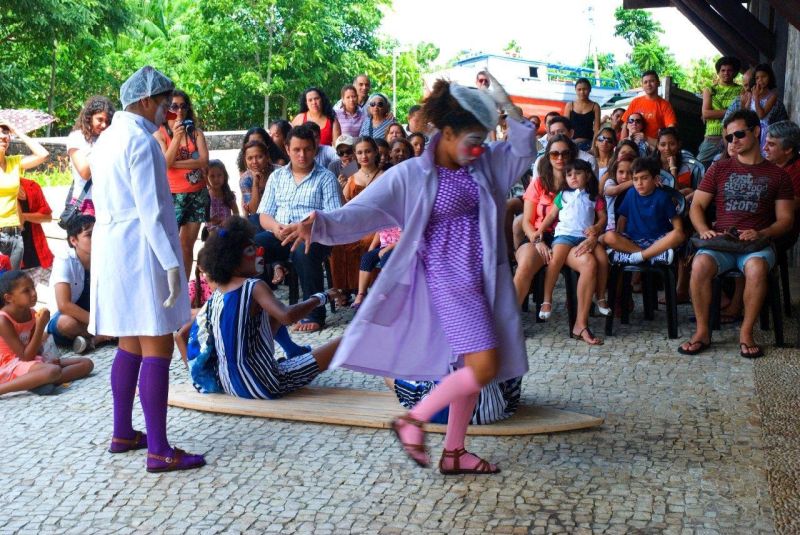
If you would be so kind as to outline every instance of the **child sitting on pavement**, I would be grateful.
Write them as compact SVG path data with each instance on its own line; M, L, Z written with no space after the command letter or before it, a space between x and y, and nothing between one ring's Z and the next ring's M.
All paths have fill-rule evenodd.
M674 257L673 249L681 245L685 239L682 220L678 214L670 189L658 185L660 170L660 162L650 158L638 158L632 163L633 187L628 190L617 211L618 218L616 230L607 232L604 239L609 248L609 255L613 263L638 264L646 261L671 264Z
M0 311L0 395L25 390L32 390L36 393L45 395L53 393L57 385L85 377L91 373L93 366L92 361L86 358L69 358L46 361L41 355L41 349L47 335L44 330L50 319L49 311L45 308L37 312L32 307L37 303L37 294L33 280L21 270L11 270L0 276L0 292L4 305Z

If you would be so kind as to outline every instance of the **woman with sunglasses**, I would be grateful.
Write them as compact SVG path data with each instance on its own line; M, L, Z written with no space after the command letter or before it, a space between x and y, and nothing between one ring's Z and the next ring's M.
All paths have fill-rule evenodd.
M179 228L179 234L186 278L189 279L193 262L193 248L199 234L201 225L206 222L210 204L210 199L206 183L206 173L209 160L209 153L203 132L197 127L194 111L189 97L184 91L176 90L172 93L166 123L161 125L154 135L165 155L167 166L167 176L174 203L175 215Z
M301 94L299 101L299 112L292 121L292 126L298 126L310 121L316 123L319 127L320 131L319 144L324 145L331 146L334 140L338 138L341 134L341 128L329 99L325 93L320 89L316 87L310 87Z
M568 136L559 133L550 139L546 148L544 157L540 158L536 166L535 177L530 183L523 196L523 205L522 228L525 235L516 253L517 268L514 275L514 283L518 305L521 305L529 293L533 279L540 269L548 263L551 257L551 247L555 223L550 228L542 229L541 225L554 206L555 197L565 179L565 167L578 157L578 148ZM543 231L542 239L536 242L530 238L539 230Z
M394 119L390 112L390 104L387 97L381 93L374 93L368 100L368 110L369 117L367 117L361 127L359 135L375 138L384 138L389 126L394 123Z
M590 152L595 158L598 168L598 177L601 187L604 182L604 177L613 157L615 146L616 148L617 138L615 130L609 126L601 128L593 140Z
M367 115L359 105L359 99L357 89L352 85L345 85L341 91L341 107L335 109L336 116L341 128L342 135L347 135L354 138L358 137L362 125Z
M0 123L0 253L9 257L13 271L19 269L23 258L24 249L23 232L23 223L21 219L18 198L20 190L20 171L33 168L43 163L48 157L49 153L41 144L24 134L18 132L8 123ZM12 135L24 143L32 153L29 155L7 155Z
M651 153L652 148L649 144L645 133L646 123L644 115L638 112L632 112L627 121L627 135L626 139L629 139L637 145L640 158L641 157L646 157Z

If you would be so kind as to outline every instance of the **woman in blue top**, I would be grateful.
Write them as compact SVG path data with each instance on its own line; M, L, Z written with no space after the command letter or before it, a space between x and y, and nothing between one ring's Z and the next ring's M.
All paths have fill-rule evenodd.
M369 117L364 120L361 126L359 136L366 136L374 138L385 138L386 131L390 125L394 123L394 117L390 114L391 106L386 96L381 93L375 93L369 97L367 106Z

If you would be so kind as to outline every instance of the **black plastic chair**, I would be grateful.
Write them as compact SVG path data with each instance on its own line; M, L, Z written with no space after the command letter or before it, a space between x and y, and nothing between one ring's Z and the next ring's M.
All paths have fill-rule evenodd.
M572 333L576 319L577 313L577 279L579 274L565 265L561 270L561 274L564 278L565 286L566 301L568 316L569 333ZM523 301L522 308L524 312L529 312L529 297L536 304L534 312L536 323L545 323L545 320L539 319L539 313L541 309L541 304L543 300L545 276L547 267L544 265L534 277L528 297Z
M635 265L611 263L608 287L608 303L611 311L606 318L605 331L606 336L613 336L613 324L617 302L617 294L616 290L620 275L622 276L622 290L620 298L622 304L621 315L621 324L630 324L630 312L627 305L632 298L632 286L631 281L633 273L638 272L642 274L642 294L645 320L652 321L655 316L654 312L658 309L658 288L656 284L656 276L660 279L664 287L667 317L668 337L673 340L678 337L677 282L677 254L676 261L671 264L651 264L647 262ZM683 195L678 191L670 187L662 186L671 194L676 206L677 215L684 217L687 204Z
M772 268L768 275L768 289L760 313L760 328L765 331L770 329L770 312L772 315L772 320L775 336L775 347L782 347L784 343L783 311L781 305L779 274L777 266ZM740 278L744 277L743 273L737 270L731 270L715 277L712 283L712 297L709 314L709 322L711 330L720 330L720 325L722 288L723 278Z

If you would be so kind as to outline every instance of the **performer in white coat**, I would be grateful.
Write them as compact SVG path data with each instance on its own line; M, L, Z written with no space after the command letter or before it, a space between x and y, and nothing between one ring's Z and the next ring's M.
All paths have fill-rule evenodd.
M170 359L173 352L173 333L190 320L190 312L180 245L171 196L166 175L166 162L158 143L152 135L165 119L169 97L174 87L172 81L152 67L146 66L132 75L121 87L120 96L124 111L116 113L111 125L96 141L90 163L94 184L93 197L97 219L93 233L91 273L90 333L121 338L111 372L111 384L114 401L114 430L109 452L118 453L148 447L147 470L153 472L180 470L204 466L202 455L191 455L169 445L166 434L166 418ZM137 381L147 430L146 435L133 429L131 419Z

